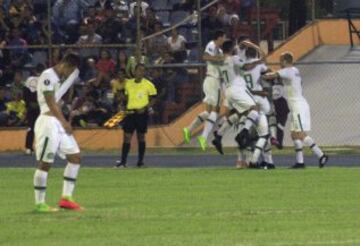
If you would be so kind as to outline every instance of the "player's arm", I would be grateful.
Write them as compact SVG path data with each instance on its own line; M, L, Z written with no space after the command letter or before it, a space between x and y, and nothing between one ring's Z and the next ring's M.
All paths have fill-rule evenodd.
M64 128L67 134L72 134L72 128L70 124L65 118L58 104L56 103L55 99L55 95L54 91L45 91L44 94L45 99L50 111L52 115L58 119Z
M249 41L244 41L242 42L241 43L241 44L247 47L250 47L255 49L255 51L256 49L260 57L258 58L261 60L263 60L265 56L265 52L260 48L261 47Z
M278 72L269 72L271 73L267 73L261 76L262 79L266 80L271 81L271 80L280 79L280 76Z
M263 90L261 91L255 91L251 90L251 92L253 95L257 95L263 97L267 97L268 96L268 92Z
M206 52L203 55L202 59L204 60L202 61L209 62L220 62L224 61L224 57L221 55L212 55Z

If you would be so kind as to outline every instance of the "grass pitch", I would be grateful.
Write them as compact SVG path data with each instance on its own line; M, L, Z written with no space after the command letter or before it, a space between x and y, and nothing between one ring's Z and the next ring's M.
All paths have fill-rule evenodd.
M360 245L360 168L339 168L295 170L278 169L273 171L255 170L211 169L132 169L124 170L85 168L80 173L75 197L86 209L85 213L62 211L55 214L37 214L33 212L33 194L32 183L33 169L0 169L0 245L169 245ZM55 205L61 193L63 169L52 169L49 176L47 200L50 205Z

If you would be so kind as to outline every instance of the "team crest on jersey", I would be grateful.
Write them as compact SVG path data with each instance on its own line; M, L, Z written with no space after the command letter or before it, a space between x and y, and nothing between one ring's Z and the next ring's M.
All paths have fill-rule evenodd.
M45 81L44 79L44 84L46 85L50 85L50 80L46 79Z

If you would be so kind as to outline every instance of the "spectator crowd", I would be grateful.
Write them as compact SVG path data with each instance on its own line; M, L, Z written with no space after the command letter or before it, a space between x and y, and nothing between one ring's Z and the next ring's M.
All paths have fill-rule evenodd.
M75 50L80 53L82 60L80 79L73 90L63 101L63 110L71 120L74 126L101 126L103 122L122 107L120 92L126 79L133 76L136 61L133 49L125 48L94 48L86 45L115 44L134 44L136 37L136 22L137 2L125 0L52 0L51 15L47 13L47 1L39 0L0 0L0 126L23 126L27 124L26 114L33 106L34 96L24 96L34 92L33 78L42 70L58 63L67 50L62 48L51 49L51 61L46 44L76 44L82 47ZM142 0L140 8L141 16L141 36L145 37L161 31L191 14L195 17L177 28L145 40L142 47L141 62L147 64L166 64L198 61L199 55L197 44L197 27L196 0ZM202 38L204 46L210 40L214 31L219 29L226 30L230 38L237 39L244 35L250 35L248 11L254 6L254 0L221 0L202 13ZM160 112L166 102L176 100L176 87L188 78L187 70L182 68L158 68L149 70L148 76L158 88L160 99L156 106ZM154 123L161 123L161 114L153 119ZM203 0L201 4L205 5L211 1ZM29 49L28 45L37 46Z

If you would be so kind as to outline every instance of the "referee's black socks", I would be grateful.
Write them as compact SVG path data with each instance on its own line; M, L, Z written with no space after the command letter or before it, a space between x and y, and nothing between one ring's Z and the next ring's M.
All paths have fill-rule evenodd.
M138 145L138 163L142 163L144 158L146 145L146 142L139 142Z
M122 148L122 152L121 163L124 163L124 165L127 161L128 154L130 150L130 143L125 143L124 141Z

